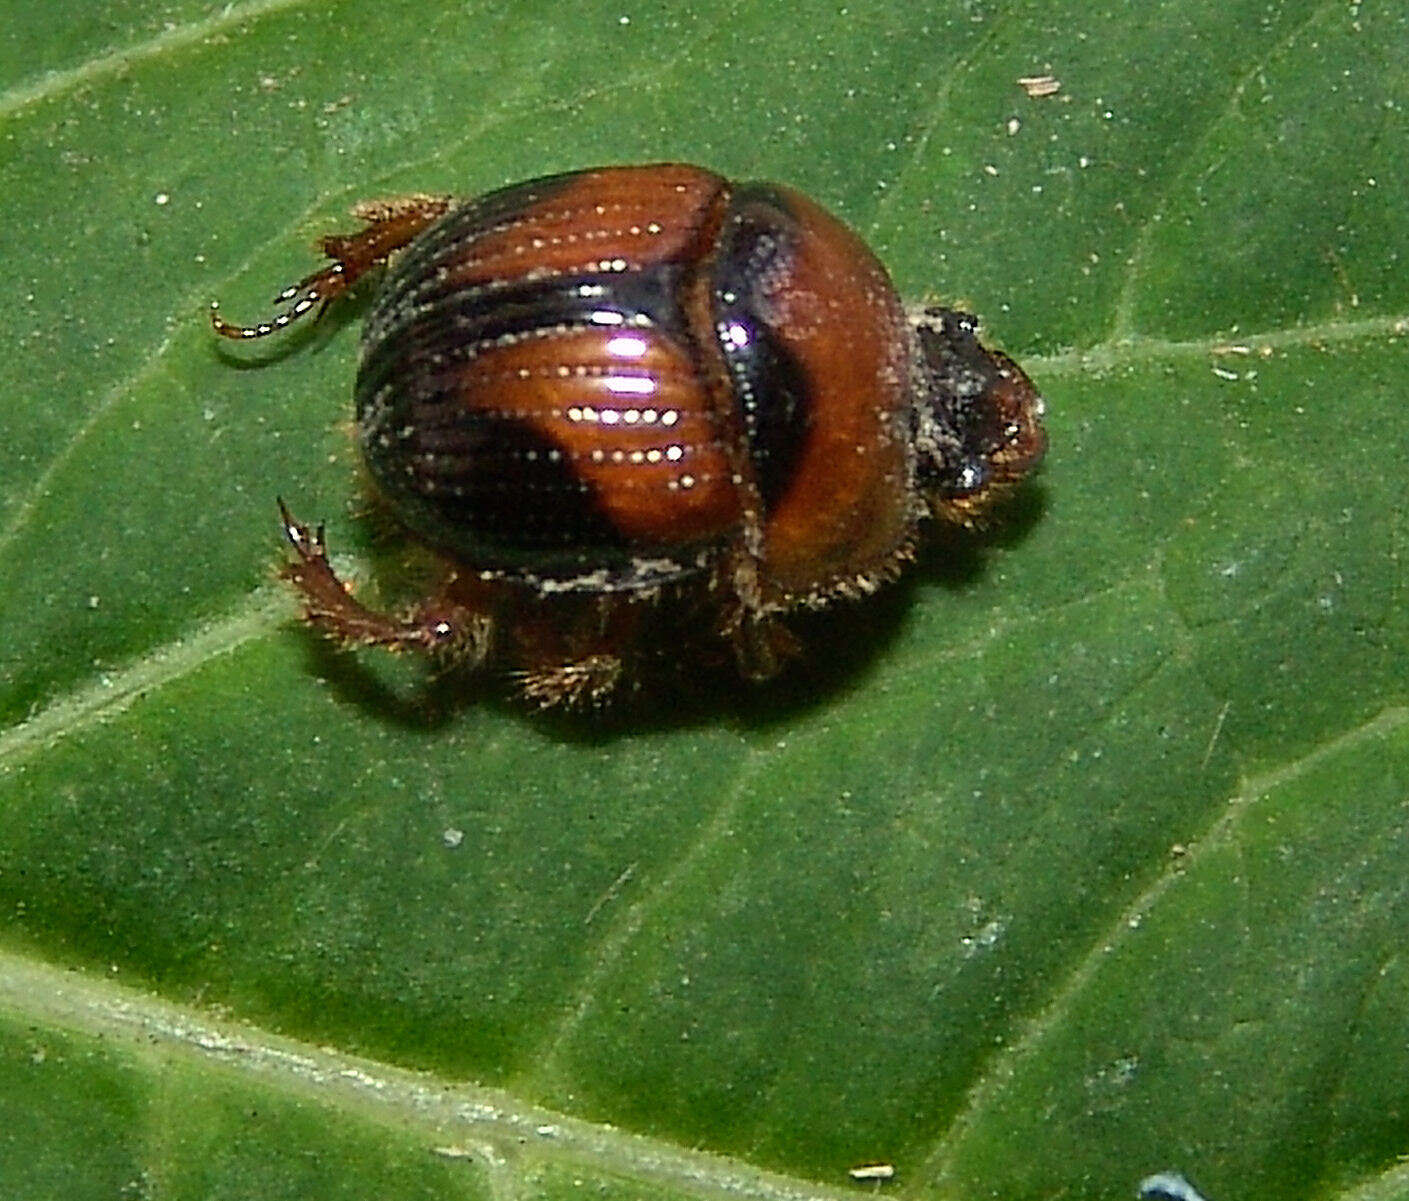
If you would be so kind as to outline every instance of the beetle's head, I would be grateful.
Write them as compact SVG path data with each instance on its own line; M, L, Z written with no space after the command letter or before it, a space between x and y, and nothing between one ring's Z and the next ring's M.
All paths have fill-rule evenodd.
M974 524L991 503L1036 468L1046 451L1045 402L1025 373L1006 355L983 347L976 336L977 322L970 314L946 308L926 308L913 319L917 399L913 432L918 457L917 483L934 516L963 524Z

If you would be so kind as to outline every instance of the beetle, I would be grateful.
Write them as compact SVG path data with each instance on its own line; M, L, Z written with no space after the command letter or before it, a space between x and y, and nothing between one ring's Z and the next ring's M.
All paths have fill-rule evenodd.
M974 317L946 306L906 311L884 267L856 234L814 201L783 185L733 181L694 165L667 163L579 170L518 183L470 200L421 194L356 206L363 229L319 242L330 263L279 294L277 315L247 327L210 315L219 335L244 340L265 337L343 295L373 268L387 268L365 321L355 393L357 438L376 492L402 527L444 561L443 577L431 594L404 613L377 612L357 600L330 567L323 528L303 525L279 502L283 532L292 552L281 572L299 593L307 620L343 643L423 651L510 670L526 698L541 705L599 704L651 662L698 656L732 661L745 679L768 679L801 649L782 620L791 612L871 593L902 571L924 519L975 525L1045 454L1044 400L1009 357L980 343Z

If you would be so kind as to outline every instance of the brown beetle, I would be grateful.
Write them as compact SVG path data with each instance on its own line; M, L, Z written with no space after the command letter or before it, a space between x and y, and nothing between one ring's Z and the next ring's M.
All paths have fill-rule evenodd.
M773 184L735 183L693 165L663 164L576 171L512 186L466 202L424 195L358 206L363 231L321 240L331 265L281 293L282 313L255 327L232 326L211 312L218 333L243 339L265 336L346 291L369 269L392 260L366 321L356 392L358 436L373 482L400 522L447 563L437 591L402 617L375 612L356 601L330 569L323 538L280 510L293 557L282 571L301 594L309 620L345 643L445 652L476 665L492 661L515 672L527 697L541 704L599 702L651 660L719 647L749 679L771 677L796 647L779 616L874 591L903 567L925 516L969 524L1038 463L1044 451L1043 400L1009 358L980 345L970 315L938 307L907 314L883 266L853 232L802 194Z

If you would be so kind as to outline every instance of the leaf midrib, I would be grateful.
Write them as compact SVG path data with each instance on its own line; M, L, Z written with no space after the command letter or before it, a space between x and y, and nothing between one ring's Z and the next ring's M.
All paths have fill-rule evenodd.
M0 732L0 775L32 753L76 733L96 720L122 711L129 705L256 638L273 633L290 610L275 590L259 587L229 612L159 647L121 669L78 684L24 720ZM1176 341L1138 336L1075 351L1026 358L1023 363L1037 380L1071 375L1096 374L1155 362L1228 355L1256 360L1265 347L1273 351L1303 346L1324 347L1381 337L1396 338L1409 333L1409 315L1392 315L1295 326L1243 336L1232 342L1225 338ZM1144 566L1116 583L1119 587L1148 567Z
M324 1105L333 1105L385 1126L419 1132L429 1152L447 1144L486 1145L510 1164L524 1154L543 1160L576 1164L710 1198L755 1198L759 1201L838 1201L855 1196L854 1191L764 1170L737 1160L572 1117L524 1102L507 1092L439 1078L309 1045L247 1024L216 1021L209 1015L99 977L55 967L19 950L0 949L0 1009L30 1024L98 1038L164 1064L176 1057Z

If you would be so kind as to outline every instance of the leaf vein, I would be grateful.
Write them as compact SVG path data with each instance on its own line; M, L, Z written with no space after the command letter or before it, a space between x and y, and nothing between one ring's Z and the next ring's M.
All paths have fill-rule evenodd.
M112 674L105 675L71 692L0 735L0 773L10 772L22 760L94 723L116 716L137 701L251 641L272 631L290 607L282 592L268 587L255 590L230 612L160 647Z
M620 961L625 949L643 928L650 909L673 893L678 883L719 840L726 836L748 785L759 768L770 760L773 748L756 745L748 748L736 769L734 782L712 817L689 844L681 849L673 867L621 912L587 958L589 964L559 1022L552 1027L545 1038L521 1058L523 1066L510 1085L543 1084L557 1068L559 1056L586 1016L601 984Z
M967 54L963 55L947 70L915 138L915 148L909 160L897 170L889 189L877 204L867 232L871 238L876 237L886 216L901 195L907 178L922 165L931 138L947 110L957 81L972 69L981 55L995 40L1005 14L996 14L988 30Z
M1328 13L1339 7L1336 0L1324 0L1311 13L1249 66L1233 88L1226 104L1190 143L1190 150L1183 169L1173 171L1166 186L1155 200L1134 241L1125 276L1113 309L1111 329L1107 341L1118 342L1133 336L1135 293L1143 273L1155 231L1176 190L1189 176L1195 165L1198 150L1206 144L1214 131L1234 116L1249 85L1275 59L1295 46L1304 33Z
M218 13L204 19L173 26L143 41L103 52L73 67L51 71L0 92L0 119L11 116L30 106L75 90L88 83L117 74L138 63L153 60L197 44L214 35L269 14L296 7L306 0L245 0L244 3L228 4Z
M1044 356L1025 356L1022 366L1035 376L1072 376L1165 361L1216 356L1227 343L1226 337L1211 337L1188 340L1170 340L1141 335L1132 335L1124 338L1111 338L1086 349L1066 351ZM1409 332L1409 313L1290 326L1239 336L1238 343L1253 353L1309 347L1323 349L1346 343L1376 338L1399 338Z
M1248 778L1199 832L1185 842L1187 853L1176 863L1167 863L1092 941L1091 946L1056 983L1054 990L985 1066L965 1095L955 1116L924 1156L908 1195L914 1197L944 1178L953 1167L955 1152L986 1109L1016 1073L1019 1064L1060 1024L1067 1010L1092 981L1104 963L1170 889L1199 859L1226 841L1260 798L1308 773L1335 754L1409 726L1409 707L1391 706L1361 724L1324 741L1318 747L1280 767Z

